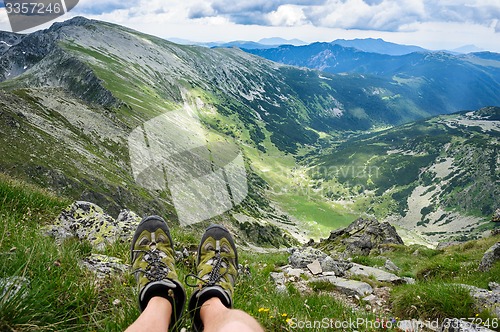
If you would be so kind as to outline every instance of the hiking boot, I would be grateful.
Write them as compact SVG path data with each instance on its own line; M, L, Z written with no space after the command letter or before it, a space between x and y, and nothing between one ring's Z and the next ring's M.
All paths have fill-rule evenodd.
M166 222L160 216L150 216L144 218L138 226L133 237L131 247L131 256L132 268L139 287L139 305L141 312L145 309L150 299L156 296L162 297L168 300L172 305L173 311L170 326L174 326L182 314L185 301L185 290L179 282L177 274L175 270L175 259L172 239Z
M237 270L238 262L236 249L233 238L227 229L220 225L212 225L207 228L198 248L197 265L197 275L187 275L185 283L192 287L198 287L191 296L188 307L191 314L194 318L193 324L195 331L201 331L203 327L200 317L200 309L204 302L211 298L218 297L227 308L232 308L233 303L232 299L235 281L238 273ZM186 282L188 277L193 277L197 280L196 284L191 285Z

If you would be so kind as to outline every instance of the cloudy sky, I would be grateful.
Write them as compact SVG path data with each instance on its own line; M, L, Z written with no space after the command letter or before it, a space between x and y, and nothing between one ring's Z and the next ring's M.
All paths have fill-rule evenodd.
M198 42L215 41L250 40L257 41L262 38L277 37L288 39L297 38L306 42L323 41L330 41L341 38L347 39L360 38L382 38L387 41L416 45L431 49L452 49L471 44L485 50L500 52L500 0L494 0L146 0L80 0L77 6L67 14L57 20L61 21L77 15L112 22L165 38L179 38ZM0 30L10 30L5 8L0 8Z

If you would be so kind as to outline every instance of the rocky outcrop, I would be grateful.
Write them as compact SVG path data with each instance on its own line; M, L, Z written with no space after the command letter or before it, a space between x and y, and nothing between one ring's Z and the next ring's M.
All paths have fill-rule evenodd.
M61 240L72 237L75 237L81 240L88 240L96 249L102 249L106 243L111 244L117 241L130 241L135 230L141 219L138 215L129 210L122 210L116 220L112 217L103 211L103 209L95 204L83 201L77 201L63 210L53 225L46 226L45 230L47 234L55 237L56 239Z
M290 265L294 268L299 268L304 269L314 262L318 261L321 268L322 272L333 272L337 276L344 276L346 271L352 266L352 263L335 259L318 249L316 249L308 247L301 249L292 249L290 258L289 256L289 261Z
M124 274L129 271L130 266L125 264L118 258L100 254L91 254L90 256L83 259L80 263L81 266L95 273L98 278L103 278L110 275L115 274Z
M494 222L500 222L500 209L496 209L492 217L491 221Z
M336 252L341 253L344 258L357 255L368 255L374 249L378 249L383 250L383 246L389 244L404 244L403 241L396 231L394 227L387 222L381 223L374 219L366 219L360 218L353 222L348 227L335 230L331 232L329 238L320 242L316 247L325 249Z
M367 310L371 312L387 312L389 303L390 286L403 283L415 283L412 278L401 278L394 274L380 269L350 262L349 260L336 259L321 250L308 246L306 247L289 249L289 264L270 274L277 291L281 293L287 293L290 286L303 294L310 294L318 291L325 292L336 298L340 298L354 307L359 306L359 300L363 299ZM396 265L390 261L386 264L397 271Z
M496 283L489 283L490 290L485 289L469 285L461 284L460 286L467 289L474 300L476 309L480 312L486 309L492 314L500 319L500 289Z
M378 281L382 282L386 282L396 284L401 284L405 282L403 279L392 273L381 270L377 268L366 266L359 264L353 263L352 267L348 271L348 275L352 276L359 275L359 276L374 277Z
M481 271L486 271L490 270L494 263L500 260L500 242L498 242L495 244L486 251L479 265L478 269Z

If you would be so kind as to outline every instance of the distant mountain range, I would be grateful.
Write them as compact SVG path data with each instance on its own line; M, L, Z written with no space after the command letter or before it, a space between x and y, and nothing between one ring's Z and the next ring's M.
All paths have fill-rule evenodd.
M264 38L256 42L252 41L245 41L243 40L227 42L195 42L183 39L175 38L169 38L168 40L175 43L183 45L191 45L202 46L212 48L230 48L234 47L244 49L262 49L271 48L283 45L292 45L297 46L306 45L307 43L298 39L290 39L290 40L277 37L272 37L270 38Z
M415 52L436 52L418 46L410 45L405 45L387 42L382 39L367 38L365 39L355 39L351 40L337 39L329 43L329 44L355 48L361 51L375 53L391 55L403 55ZM194 45L212 48L217 47L226 47L228 48L235 47L243 49L264 49L273 48L285 45L300 46L305 46L309 44L299 39L285 39L276 37L264 38L258 41L248 41L242 40L226 42L194 42L189 40L176 38L169 38L168 40L181 45ZM440 50L443 52L454 54L464 54L484 51L474 45L465 45L459 48L448 50Z
M336 74L353 73L383 77L392 81L394 85L405 85L413 87L413 93L417 94L415 101L434 101L428 107L439 107L445 112L459 111L461 109L475 109L490 105L499 105L500 98L490 99L486 96L498 95L495 91L500 91L500 69L499 54L487 52L475 53L464 55L455 55L443 52L416 52L398 56L362 51L356 48L329 43L315 43L304 46L294 46L286 45L275 48L265 49L249 49L245 51L273 61L289 65L309 68Z
M339 45L345 47L349 47L354 48L358 50L366 52L383 54L392 55L403 55L415 52L431 52L428 50L417 46L407 45L403 45L387 42L381 39L376 39L369 38L365 39L357 39L351 40L337 39L329 44L335 45Z

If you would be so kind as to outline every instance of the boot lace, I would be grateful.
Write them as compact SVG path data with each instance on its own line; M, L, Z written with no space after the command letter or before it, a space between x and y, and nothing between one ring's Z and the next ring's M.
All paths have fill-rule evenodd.
M194 274L190 274L186 275L185 279L185 283L190 287L199 287L198 284L189 282L189 278L193 278L196 280L201 281L203 285L200 287L213 286L215 285L227 274L228 270L222 274L220 272L222 266L225 262L226 267L229 266L229 261L226 257L222 257L220 253L220 249L214 249L215 253L211 263L212 268L210 272L206 276L200 277Z
M140 253L140 252L144 253L142 258L147 264L146 269L139 268L133 271L134 274L140 272L144 273L147 279L151 281L158 281L166 279L170 270L166 263L164 263L161 259L167 256L162 251L155 249L151 250L133 250L134 254L135 252Z

